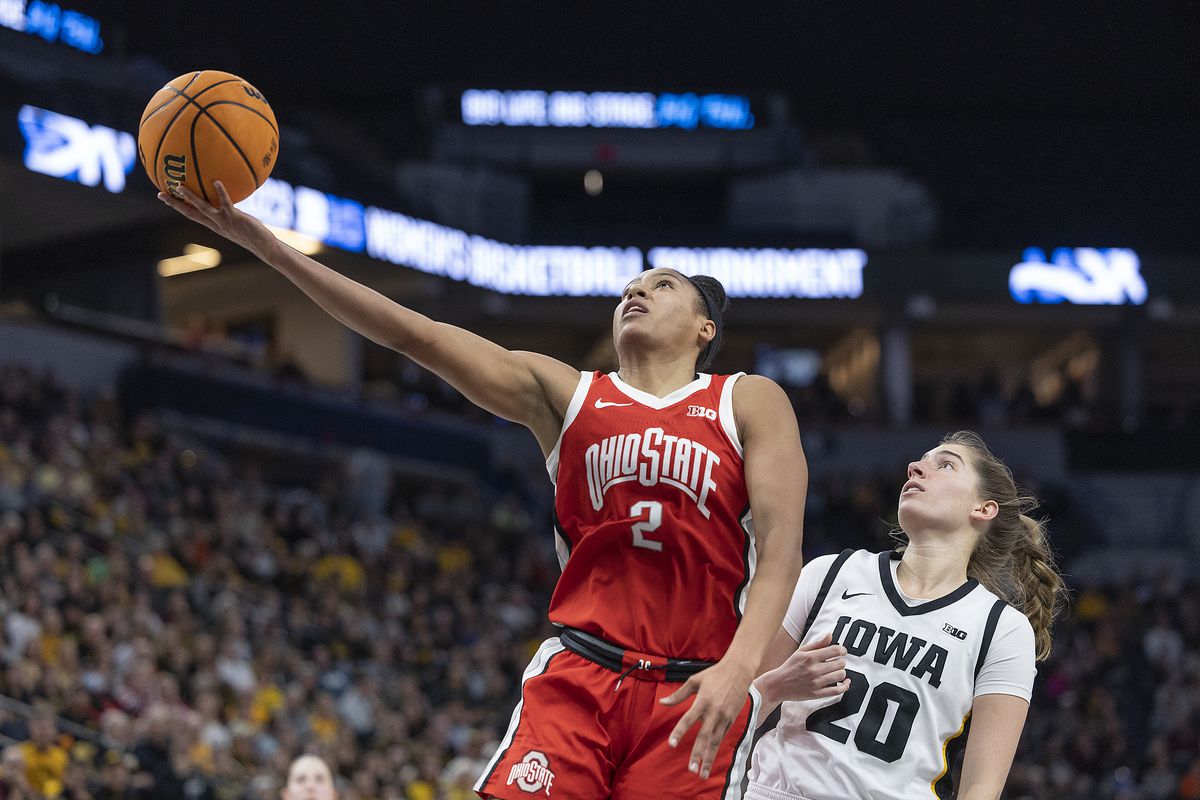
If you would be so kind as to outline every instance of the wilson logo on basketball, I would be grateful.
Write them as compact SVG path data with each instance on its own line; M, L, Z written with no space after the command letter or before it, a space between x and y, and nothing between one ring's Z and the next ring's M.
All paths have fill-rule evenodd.
M525 792L534 793L544 790L545 795L549 796L555 776L554 772L550 770L548 757L540 751L529 751L522 760L511 768L506 784L511 785L515 782L517 786Z
M163 172L166 178L165 182L168 191L174 193L186 179L186 156L182 155L177 155L167 154L163 156Z

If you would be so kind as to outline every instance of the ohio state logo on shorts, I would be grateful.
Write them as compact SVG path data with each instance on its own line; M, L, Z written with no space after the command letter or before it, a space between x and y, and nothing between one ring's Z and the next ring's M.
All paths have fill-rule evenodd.
M549 761L547 756L539 751L529 751L521 761L512 767L506 783L510 785L514 783L525 792L536 793L544 788L545 794L549 797L555 775L549 768Z

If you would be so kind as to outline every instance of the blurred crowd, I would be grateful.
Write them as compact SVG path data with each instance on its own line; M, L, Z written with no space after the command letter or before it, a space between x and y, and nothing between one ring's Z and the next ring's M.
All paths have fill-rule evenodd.
M0 800L276 799L289 761L300 752L317 752L331 763L343 800L464 800L507 725L523 670L538 642L553 633L544 615L558 571L545 508L517 489L398 477L368 454L351 455L333 468L315 468L310 486L278 484L259 464L215 451L147 416L126 419L116 396L81 399L52 376L5 366L0 377ZM1082 588L1058 630L1054 657L1041 670L1030 718L1006 798L1200 799L1200 591L1160 580L1108 592ZM811 487L806 547L810 556L851 546L884 548L895 507L895 480L825 480ZM1047 512L1070 541L1069 509L1045 487L1036 487L1052 498Z

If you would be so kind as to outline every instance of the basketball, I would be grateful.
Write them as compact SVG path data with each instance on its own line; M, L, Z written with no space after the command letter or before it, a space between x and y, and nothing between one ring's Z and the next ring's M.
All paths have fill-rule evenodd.
M216 207L219 203L212 182L220 179L235 204L252 194L269 175L275 163L279 146L278 128L273 111L262 94L252 85L236 75L216 70L203 70L184 74L170 81L151 98L140 120L137 143L139 159L151 180L161 191L173 193L181 184Z

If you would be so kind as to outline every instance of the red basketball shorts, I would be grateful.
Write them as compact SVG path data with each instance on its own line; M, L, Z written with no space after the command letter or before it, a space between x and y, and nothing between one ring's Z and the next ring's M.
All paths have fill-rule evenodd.
M565 649L557 637L543 642L523 676L521 700L513 712L509 728L474 789L482 796L513 800L544 798L567 800L651 800L740 798L761 699L753 688L739 716L721 743L708 780L688 771L690 754L700 724L694 725L676 748L669 747L668 736L695 696L676 706L662 706L659 701L679 688L680 683L657 680L653 673L634 672L617 686L618 674Z

